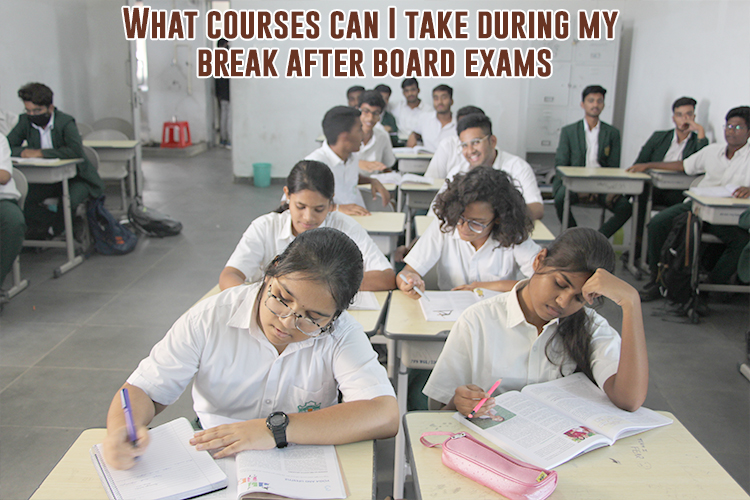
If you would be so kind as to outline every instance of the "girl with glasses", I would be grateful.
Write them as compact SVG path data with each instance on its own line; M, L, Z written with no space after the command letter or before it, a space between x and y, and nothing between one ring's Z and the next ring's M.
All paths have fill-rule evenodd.
M533 257L542 249L530 237L533 227L522 195L505 172L487 167L476 167L467 173L457 175L448 184L447 189L436 197L435 210L437 217L403 260L407 264L396 282L400 289L416 300L419 296L413 287L425 290L422 276L436 265L439 290L469 290L480 287L500 291L508 291L516 284L518 272L531 277Z
M394 436L398 429L398 411L393 389L361 326L346 312L363 278L362 253L348 236L333 228L319 228L301 233L266 269L262 281L250 286L235 287L200 302L182 316L122 386L128 388L138 437L135 448L129 441L119 395L113 399L107 418L108 434L104 444L105 460L117 469L129 469L148 446L147 426L158 412L177 400L192 380L193 405L203 428L189 443L200 449L217 450L213 457L225 457L246 449L268 449L291 442L302 444L337 444ZM337 403L340 390L343 403Z

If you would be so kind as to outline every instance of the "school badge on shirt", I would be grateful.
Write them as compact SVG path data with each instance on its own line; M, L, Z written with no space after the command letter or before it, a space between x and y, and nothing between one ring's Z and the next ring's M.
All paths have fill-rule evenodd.
M298 408L298 412L310 412L318 410L321 408L321 403L316 402L312 401L308 401L302 405L298 405L297 408Z

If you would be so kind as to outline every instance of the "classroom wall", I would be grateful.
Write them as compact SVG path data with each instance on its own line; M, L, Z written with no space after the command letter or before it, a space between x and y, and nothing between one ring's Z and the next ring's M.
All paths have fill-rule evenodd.
M0 51L3 69L0 75L0 108L19 113L24 108L17 96L17 89L27 82L38 81L46 84L54 91L54 104L83 122L91 123L100 118L112 116L132 121L125 63L128 56L128 44L122 36L122 23L119 11L120 2L95 0L3 0L0 4L0 17L3 21L0 31Z
M623 129L622 165L630 165L652 130L670 128L671 104L676 97L687 94L699 100L698 117L715 136L722 137L723 116L730 107L750 103L750 46L747 23L750 18L750 3L741 0L693 1L676 0L584 1L525 1L503 2L502 6L487 0L465 0L459 6L474 12L477 8L567 9L572 13L580 9L621 9L622 31L616 101L606 103L615 108L613 123ZM272 162L274 177L285 177L295 162L318 146L314 139L321 134L320 122L326 110L337 104L345 104L345 89L357 83L369 88L384 82L394 89L392 100L402 99L399 78L323 79L315 75L309 79L236 79L232 81L233 125L234 129L233 160L234 175L238 177L252 177L252 162ZM429 89L441 82L454 87L455 109L468 104L480 105L492 117L500 148L524 157L526 84L522 79L420 79L421 98L431 100ZM450 46L460 50L477 42L428 42L407 40L405 23L400 22L398 40L336 42L325 38L316 42L254 41L235 41L233 47L279 47L279 61L285 61L288 47L345 47L353 44L368 51L375 47L431 47ZM438 0L411 0L397 3L400 13L404 8L433 9L457 8L457 3ZM232 0L233 9L270 9L268 2L248 0ZM346 9L357 8L346 2L329 0L313 6L325 14L334 8ZM311 3L303 1L274 2L273 8L311 8ZM372 1L365 6L385 13L391 2ZM525 46L521 41L508 44L487 42L484 47Z

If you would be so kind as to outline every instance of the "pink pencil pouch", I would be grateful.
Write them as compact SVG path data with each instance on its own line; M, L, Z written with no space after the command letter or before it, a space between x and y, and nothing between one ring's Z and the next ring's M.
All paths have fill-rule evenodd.
M424 432L419 440L427 447L442 446L442 460L443 464L461 474L497 492L511 500L543 500L550 496L557 486L557 473L513 458L480 442L467 432L456 433L444 432ZM450 436L442 443L431 443L424 436L439 435Z

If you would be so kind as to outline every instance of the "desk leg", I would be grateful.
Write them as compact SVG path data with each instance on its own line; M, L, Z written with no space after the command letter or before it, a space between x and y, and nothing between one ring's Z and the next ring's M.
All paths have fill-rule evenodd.
M647 262L648 240L648 223L650 222L651 214L653 207L653 190L654 188L652 184L648 184L647 188L648 190L648 196L645 215L644 213L644 223L642 236L641 255L639 263L640 267L643 272L650 273L650 269Z
M407 249L410 244L412 239L412 220L413 216L412 214L412 210L410 206L410 195L406 193L406 197L405 206L406 211L405 240L405 244L407 247Z
M393 499L403 499L406 466L405 457L405 431L403 427L402 417L406 413L408 394L408 372L406 367L401 360L400 342L396 342L397 348L396 350L398 358L397 399L399 411L399 430L395 439L394 462L393 489Z
M66 272L80 264L83 260L82 256L75 257L74 238L70 201L69 188L67 179L62 179L62 185L63 193L62 202L64 221L68 262L57 268L52 272L55 278L59 277Z
M398 186L397 187L397 212L402 212L403 210L403 193L400 185Z
M135 197L137 192L136 189L137 178L136 177L136 157L135 152L132 157L128 161L128 192L129 196L127 201L124 200L124 205L129 206L131 200Z
M561 232L567 230L569 222L570 200L570 191L569 187L565 186L566 192L565 192L563 213L562 224Z
M628 261L627 266L628 269L638 281L641 279L641 271L635 264L635 252L637 244L637 223L639 208L639 195L634 195L633 209L631 219L631 237Z

